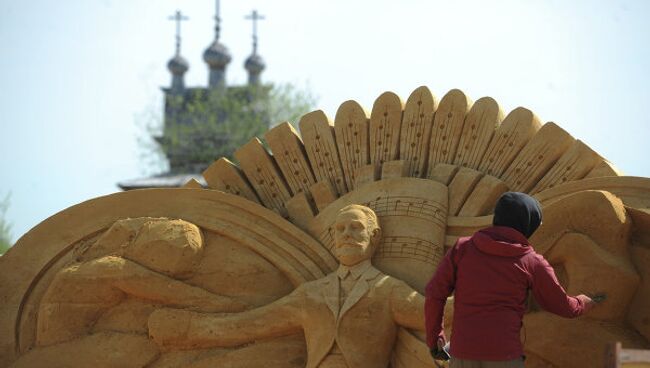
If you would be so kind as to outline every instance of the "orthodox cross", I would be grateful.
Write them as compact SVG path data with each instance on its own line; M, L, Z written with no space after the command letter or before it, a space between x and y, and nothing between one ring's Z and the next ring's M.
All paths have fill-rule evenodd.
M189 19L188 17L181 14L180 10L177 10L175 14L175 15L167 17L169 18L167 19L172 20L176 21L176 55L180 55L181 34L181 21L187 20Z
M220 24L221 20L220 15L220 1L218 0L216 0L216 12L214 18L216 23L215 28L215 40L218 40L220 35Z
M245 20L246 19L252 20L253 24L253 54L256 54L257 50L257 21L259 20L263 20L266 18L265 17L261 15L256 11L258 10L253 10L251 14L252 15L245 16Z

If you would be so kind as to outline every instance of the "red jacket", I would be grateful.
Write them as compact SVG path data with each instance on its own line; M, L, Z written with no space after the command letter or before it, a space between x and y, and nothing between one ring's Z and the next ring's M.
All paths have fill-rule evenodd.
M551 266L543 257L534 251L523 234L509 227L495 226L476 232L472 237L460 238L440 263L435 274L426 287L425 317L427 333L427 345L434 347L439 336L444 338L442 327L443 310L447 297L454 291L453 329L451 339L451 355L457 358L475 360L511 360L523 356L523 349L520 337L523 316L526 309L527 293L531 290L538 304L547 311L572 319L582 314L585 305L579 299L568 296L558 281Z

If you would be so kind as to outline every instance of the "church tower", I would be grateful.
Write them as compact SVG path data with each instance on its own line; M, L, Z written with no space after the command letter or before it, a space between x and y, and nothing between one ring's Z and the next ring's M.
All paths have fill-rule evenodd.
M226 67L231 61L231 56L227 48L219 42L220 32L220 24L221 20L220 15L220 7L219 0L216 0L215 27L215 37L213 43L203 52L203 60L208 64L209 70L209 74L208 87L212 89L221 88L225 88L226 84L225 77Z
M189 19L185 16L184 17L178 9L174 16L169 17L170 20L176 21L176 42L175 55L167 64L167 69L172 73L172 78L170 92L176 94L180 94L185 90L184 75L189 70L189 63L180 55L181 45L181 21Z
M257 21L265 18L261 15L259 15L257 11L253 10L250 16L246 16L246 19L252 20L253 26L253 49L252 53L246 60L244 66L248 73L248 85L255 86L260 84L260 76L262 72L265 68L265 64L261 56L257 52L258 39L257 34Z

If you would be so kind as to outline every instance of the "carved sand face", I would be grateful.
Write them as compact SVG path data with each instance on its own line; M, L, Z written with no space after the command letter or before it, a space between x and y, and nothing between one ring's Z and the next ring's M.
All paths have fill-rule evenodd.
M334 225L335 254L341 264L351 266L370 258L374 252L374 241L379 232L379 228L371 229L368 225L368 218L361 210L351 209L339 214Z

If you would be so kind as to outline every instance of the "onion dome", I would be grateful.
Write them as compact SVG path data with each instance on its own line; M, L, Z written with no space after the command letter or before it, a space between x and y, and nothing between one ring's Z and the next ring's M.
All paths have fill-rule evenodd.
M220 43L215 39L213 43L204 51L203 56L204 61L208 64L210 68L216 68L221 69L225 68L232 58L228 50L224 45Z
M189 68L189 63L181 56L177 54L172 59L171 58L167 64L168 69L172 74L177 75L181 75L185 73Z
M264 69L265 68L265 64L262 58L262 57L255 53L254 53L246 59L244 66L247 71L252 74L257 74L261 73Z

